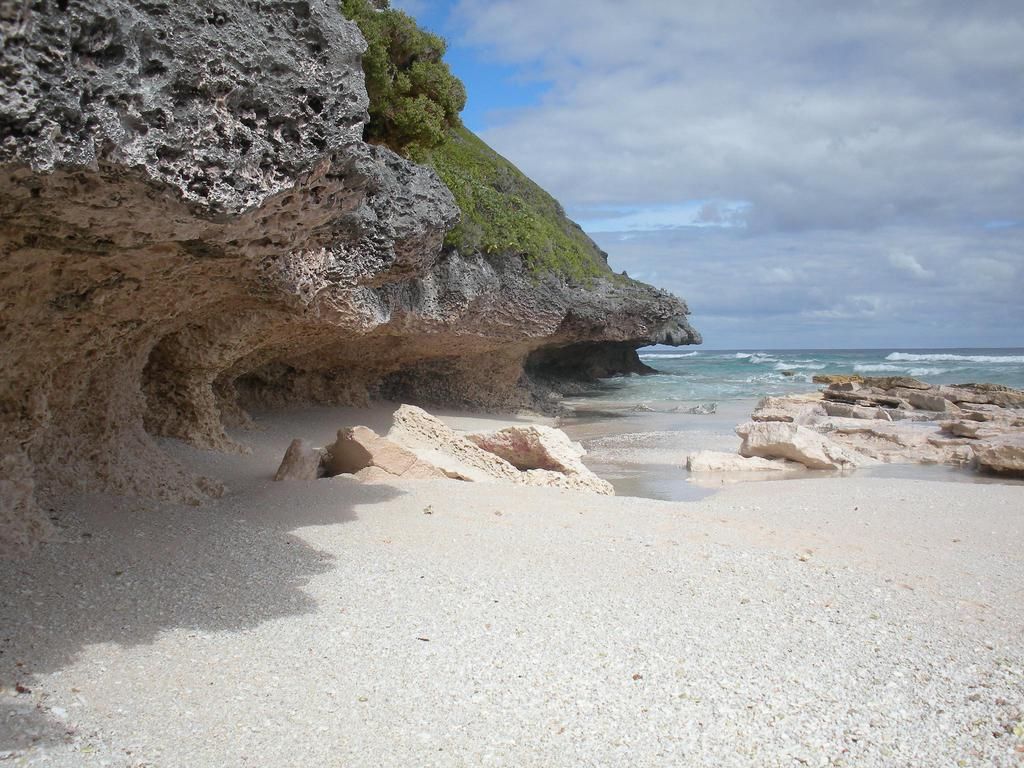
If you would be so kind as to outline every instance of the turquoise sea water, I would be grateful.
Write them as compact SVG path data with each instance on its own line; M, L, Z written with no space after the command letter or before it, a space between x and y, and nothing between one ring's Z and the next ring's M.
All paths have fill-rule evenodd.
M588 450L587 462L596 473L614 484L618 494L670 500L692 500L711 492L700 476L692 477L683 468L687 453L703 449L735 452L740 444L733 427L748 419L760 396L819 390L810 378L816 374L860 373L864 375L907 375L936 384L978 382L997 383L1024 389L1024 348L979 349L774 350L766 349L720 350L686 347L641 350L641 359L660 372L653 375L616 377L598 382L588 392L565 400L575 413L563 419L559 425ZM859 474L966 482L1019 482L989 478L951 467L888 465L858 470ZM694 405L716 403L712 413L696 414L686 412ZM750 481L763 481L765 473L751 473Z
M712 350L685 347L641 350L641 360L660 372L653 375L618 377L604 380L594 387L590 397L620 403L692 403L714 401L745 400L771 394L811 391L819 387L812 383L812 376L818 374L859 373L866 376L904 375L939 384L978 382L996 383L1024 389L1024 348L970 349L780 350L760 349Z

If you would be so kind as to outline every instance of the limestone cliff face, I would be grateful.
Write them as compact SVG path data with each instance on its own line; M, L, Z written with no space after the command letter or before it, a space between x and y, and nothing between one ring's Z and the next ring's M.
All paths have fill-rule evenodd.
M208 449L237 449L223 428L247 421L244 406L297 401L362 402L376 395L494 406L525 405L524 366L543 369L559 348L586 349L629 363L632 350L645 344L698 342L681 301L647 286L610 276L583 287L528 273L521 258L442 252L443 236L459 217L452 196L433 172L361 140L367 105L359 59L366 43L330 0L263 3L229 0L207 3L152 0L38 0L0 4L4 48L0 60L0 328L0 528L9 548L39 537L45 526L35 507L39 495L68 490L109 490L191 499L218 492L216 484L189 476L161 452L152 435L178 437Z

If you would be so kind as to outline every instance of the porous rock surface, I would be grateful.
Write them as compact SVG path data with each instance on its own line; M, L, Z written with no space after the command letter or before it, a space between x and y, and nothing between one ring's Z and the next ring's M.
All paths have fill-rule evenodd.
M415 406L403 405L393 415L393 424L387 434L387 438L406 447L422 460L439 467L451 478L474 482L490 482L497 481L520 482L520 472L508 462L496 455L484 450L457 433L440 419Z
M366 43L333 1L186 3L155 0L32 0L0 4L0 289L0 352L0 543L14 550L46 533L39 498L73 489L124 492L195 501L223 491L215 482L191 476L162 452L152 436L173 436L210 449L239 450L223 427L248 423L244 406L310 401L356 404L381 396L504 408L530 401L524 365L538 376L564 350L594 349L604 374L632 365L639 345L698 342L682 302L648 286L610 276L583 287L527 272L522 258L441 251L444 234L459 217L452 197L433 172L361 140L368 104L359 60Z
M1019 431L1013 434L1006 434L980 441L972 446L975 462L980 469L1017 476L1024 477L1024 431Z

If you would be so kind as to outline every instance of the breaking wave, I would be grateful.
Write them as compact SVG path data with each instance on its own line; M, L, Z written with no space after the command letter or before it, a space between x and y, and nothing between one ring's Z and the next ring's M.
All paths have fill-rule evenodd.
M758 352L760 353L736 353L735 359L746 360L753 364L773 363L778 361L778 358L766 353Z
M906 375L914 377L940 375L949 372L949 368L925 367L913 367L885 364L856 364L852 367L856 373L893 373Z
M827 367L825 363L807 362L795 362L789 363L785 361L781 361L775 364L775 369L780 371L787 370L821 370Z
M885 360L901 362L956 362L1018 364L1024 363L1024 355L963 355L943 353L921 354L894 352L886 356Z
M860 373L887 372L903 372L904 368L901 366L886 364L855 364L853 368L855 372Z
M677 359L693 357L699 355L698 350L686 353L642 353L638 355L642 359Z

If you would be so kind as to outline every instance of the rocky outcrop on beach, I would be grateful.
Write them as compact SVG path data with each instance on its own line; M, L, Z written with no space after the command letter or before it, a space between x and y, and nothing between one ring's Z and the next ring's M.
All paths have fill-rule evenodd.
M769 459L753 456L748 456L718 451L702 450L690 454L687 458L686 465L687 470L694 473L730 473L761 472L778 472L791 471L804 468L801 464L784 459Z
M615 495L611 484L599 478L582 463L584 449L559 430L541 425L512 426L488 433L458 434L439 419L416 406L402 405L394 414L394 424L385 437L364 426L341 429L334 444L318 449L300 438L289 445L274 480L312 480L350 474L366 482L388 482L396 479L411 480L449 479L468 482L502 482L511 484L553 487L605 495Z
M360 58L366 43L329 0L273 4L225 0L215 7L191 3L138 3L121 0L61 3L41 1L0 5L4 46L0 63L0 287L0 340L4 361L0 392L0 539L16 547L42 536L46 523L36 504L40 495L69 490L104 490L195 501L223 491L216 483L191 476L160 450L153 436L175 437L212 450L245 450L228 437L225 426L250 424L245 408L298 402L361 403L377 397L506 408L532 404L531 377L545 378L539 394L550 397L551 382L602 357L594 371L607 372L632 364L642 344L699 342L681 300L612 273L578 284L556 273L532 273L523 254L466 252L442 247L445 234L460 218L452 196L434 172L361 140L368 109ZM574 363L563 371L558 363L566 349Z
M811 469L847 469L879 462L937 464L973 467L977 470L1010 476L1024 476L1024 391L993 384L932 385L909 377L880 377L840 376L818 379L828 385L819 393L763 398L749 422L735 429L743 440L739 455L796 461ZM709 462L690 458L691 471L716 471Z
M810 469L847 469L872 463L870 459L820 434L813 429L795 424L776 421L753 421L737 427L736 432L743 439L739 452L741 456L769 459L784 459L801 464Z

